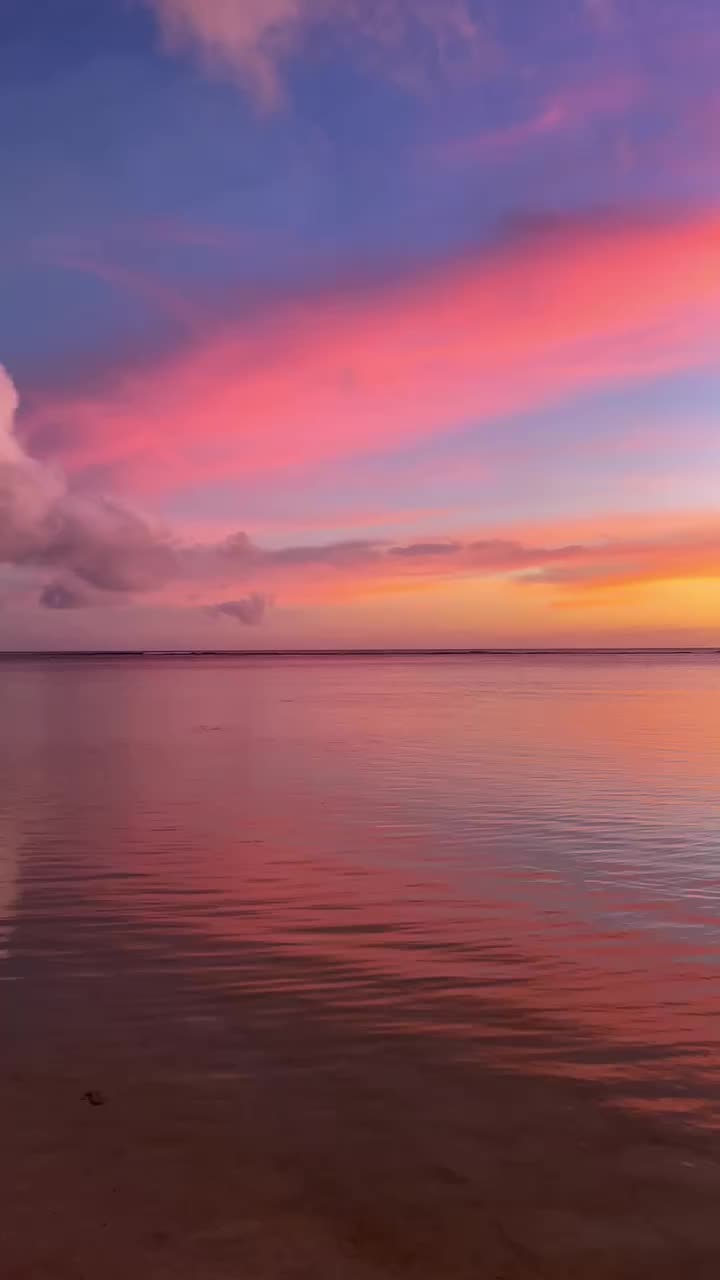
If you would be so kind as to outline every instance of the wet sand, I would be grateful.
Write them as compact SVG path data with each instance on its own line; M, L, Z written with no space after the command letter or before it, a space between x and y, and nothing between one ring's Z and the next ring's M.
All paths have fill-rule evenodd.
M143 975L55 983L41 965L22 982L5 982L1 994L6 1032L0 1086L1 1280L169 1280L255 1278L485 1277L502 1280L538 1277L630 1280L687 1275L715 1280L720 1271L720 1152L715 1135L664 1116L631 1114L603 1087L494 1069L490 1051L474 1063L451 1058L446 1039L370 1034L363 1020L300 1007L281 1024L271 1017L270 1000L207 999L207 1022L173 1024L173 991L154 975L157 1016L133 1045L113 1035L113 1012L138 998ZM83 1095L100 1090L104 1104L95 1106Z

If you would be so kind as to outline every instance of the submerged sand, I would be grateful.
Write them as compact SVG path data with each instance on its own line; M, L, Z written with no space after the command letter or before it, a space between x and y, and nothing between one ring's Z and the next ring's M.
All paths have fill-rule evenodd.
M713 1280L720 1274L720 1150L714 1133L659 1114L633 1114L598 1086L495 1069L490 1051L474 1062L451 1059L443 1039L372 1034L359 1022L301 1011L281 1022L268 1017L271 1000L231 1001L233 1033L225 1063L210 1050L220 1009L212 1004L205 1024L172 1028L168 992L158 991L158 1016L132 1044L112 1031L121 988L84 980L60 992L39 972L35 980L2 984L6 1030L0 1085L1 1280L181 1280L372 1279L378 1277L567 1278L629 1280L684 1276Z

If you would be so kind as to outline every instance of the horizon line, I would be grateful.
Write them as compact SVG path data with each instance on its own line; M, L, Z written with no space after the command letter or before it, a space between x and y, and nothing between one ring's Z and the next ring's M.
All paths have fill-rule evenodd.
M599 655L645 655L720 654L720 646L665 645L661 646L511 646L489 647L414 647L332 648L246 649L167 648L55 650L0 650L0 660L111 658L177 658L200 657L268 658L299 657L486 656Z

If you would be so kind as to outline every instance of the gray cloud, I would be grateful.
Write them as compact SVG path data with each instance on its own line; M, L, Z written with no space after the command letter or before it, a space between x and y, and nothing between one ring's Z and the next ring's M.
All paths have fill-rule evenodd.
M210 612L216 615L230 618L244 625L258 625L264 618L269 602L266 596L258 593L254 593L243 599L222 602L210 607Z
M77 500L65 495L61 501L56 502L35 530L33 539L15 563L65 568L89 585L103 591L128 593L150 591L161 586L177 574L177 551L163 535L154 531L148 523L133 513L103 499L90 502Z
M461 548L461 544L450 542L438 543L420 542L411 544L391 548L391 555L407 558L429 558L456 555Z
M284 548L264 553L264 558L267 563L275 565L311 565L324 564L337 567L350 567L365 564L384 549L384 543L364 540L348 540L332 543Z
M209 545L184 543L125 506L100 496L88 497L72 493L62 475L26 454L14 431L18 398L11 380L0 365L0 563L22 571L52 575L39 592L39 604L48 609L71 609L113 597L158 592L172 583L230 585L259 569L271 570L274 566L309 563L322 558L346 562L352 552L342 546L326 550L289 548L278 552L262 552L242 531ZM251 626L260 623L268 604L266 596L255 594L221 603L214 611Z
M127 593L154 591L179 575L181 570L179 549L167 532L154 528L150 522L123 506L103 498L88 498L73 494L60 474L26 454L13 430L18 398L11 380L0 365L0 562L20 569L45 570L66 575L100 592Z
M510 571L528 569L550 563L563 562L582 554L587 549L580 546L568 545L554 548L540 547L530 547L515 541L496 539L481 541L474 541L468 544L467 549L469 557L475 567L498 571Z
M68 586L60 582L53 582L46 585L42 590L39 597L39 602L43 607L53 610L66 610L86 607L89 602L88 597L73 587Z

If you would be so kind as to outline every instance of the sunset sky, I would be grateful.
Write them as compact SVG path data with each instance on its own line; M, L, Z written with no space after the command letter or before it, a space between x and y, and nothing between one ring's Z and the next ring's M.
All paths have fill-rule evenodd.
M720 5L717 0L52 0L4 0L0 14L0 116L3 135L0 224L0 648L264 647L720 644Z

